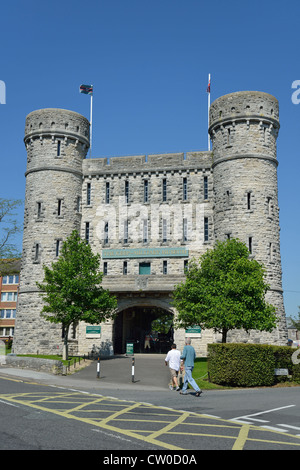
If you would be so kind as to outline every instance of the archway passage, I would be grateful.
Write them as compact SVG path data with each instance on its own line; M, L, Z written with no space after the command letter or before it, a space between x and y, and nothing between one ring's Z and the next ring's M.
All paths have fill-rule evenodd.
M156 307L131 307L120 312L115 320L114 327L114 350L115 354L125 354L127 341L134 344L134 353L153 353L162 354L167 352L170 348L173 341L173 314L163 309Z

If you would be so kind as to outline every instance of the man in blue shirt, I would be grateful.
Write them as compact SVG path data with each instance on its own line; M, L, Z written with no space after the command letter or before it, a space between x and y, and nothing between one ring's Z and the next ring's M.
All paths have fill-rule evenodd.
M184 362L185 370L184 382L183 387L180 394L185 395L187 394L187 389L188 383L193 387L196 392L197 397L201 395L202 391L196 383L192 376L192 372L194 367L194 362L196 355L195 350L191 344L191 339L187 337L186 341L181 358Z

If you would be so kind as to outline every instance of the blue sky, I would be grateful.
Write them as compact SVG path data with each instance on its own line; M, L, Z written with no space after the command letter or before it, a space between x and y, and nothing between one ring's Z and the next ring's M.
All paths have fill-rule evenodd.
M6 105L0 105L1 164L0 181L0 197L24 200L25 188L26 153L23 141L25 117L31 111L46 107L70 108L89 117L89 97L78 93L79 85L86 82L94 84L93 119L93 157L207 150L207 95L206 91L208 72L212 75L211 101L224 94L244 90L258 90L273 94L279 100L281 127L278 140L278 173L284 298L287 315L296 316L300 302L300 271L299 216L300 198L299 185L300 163L299 149L300 137L300 106L292 103L292 81L300 79L299 60L299 28L300 0L253 0L249 2L238 0L91 0L87 3L65 0L44 2L33 0L13 0L1 3L0 20L0 79L6 83ZM23 207L19 212L19 220L23 221ZM21 248L21 236L17 241Z

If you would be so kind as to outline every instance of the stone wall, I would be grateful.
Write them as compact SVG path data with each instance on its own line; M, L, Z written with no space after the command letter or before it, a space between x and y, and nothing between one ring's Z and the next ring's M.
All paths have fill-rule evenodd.
M279 128L277 100L269 94L257 92L240 92L219 98L212 105L210 115L210 131L213 147L214 197L215 202L214 219L215 239L238 238L247 245L252 256L266 268L265 278L270 287L267 298L269 302L276 306L279 323L276 331L270 334L252 332L252 337L236 331L230 335L233 340L241 339L258 342L272 342L286 344L287 338L286 334L285 315L282 293L282 279L280 249L280 232L278 198L276 141Z
M20 357L12 355L7 355L5 358L5 366L8 367L25 369L32 370L49 373L56 375L61 375L63 372L63 365L61 361L40 358L24 357Z
M32 112L26 117L25 134L25 143L27 151L27 161L23 243L19 294L13 348L15 353L59 353L62 348L62 337L61 326L49 323L42 319L40 315L43 305L36 283L42 281L44 277L43 265L48 265L57 260L61 244L75 229L79 230L81 221L82 160L85 156L89 145L89 123L83 116L70 111L55 109L46 109Z
M276 306L280 326L272 334L256 333L249 335L235 332L228 336L233 340L269 342L285 344L287 337L282 293L278 198L276 141L279 129L279 109L277 100L269 94L257 92L238 92L219 98L211 105L209 130L213 146L213 151L85 159L89 145L89 123L83 116L66 110L48 109L35 111L26 117L25 142L27 153L26 190L21 280L13 352L24 353L56 353L62 350L61 328L41 320L40 313L43 305L35 283L43 279L43 264L49 265L57 259L62 242L77 228L95 252L102 256L103 286L117 296L119 313L128 306L147 306L164 305L165 310L175 312L171 305L173 287L183 280L186 262L193 257L197 258L217 241L236 236L248 245L254 257L266 267L266 280L272 285L266 299ZM97 348L107 355L113 354L114 320L101 324L101 335L94 338L87 336L85 323L77 327L77 340L72 342L72 349L81 354ZM198 354L205 355L207 343L220 340L211 330L191 338ZM183 349L186 332L182 330L174 332L179 349ZM146 275L141 273L141 263L150 263L151 271ZM181 250L176 256L168 254L168 249ZM127 250L128 256L120 256L120 250ZM155 249L157 256L148 254Z

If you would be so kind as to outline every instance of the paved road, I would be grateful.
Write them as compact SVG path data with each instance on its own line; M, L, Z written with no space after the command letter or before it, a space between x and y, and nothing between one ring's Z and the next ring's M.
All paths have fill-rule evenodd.
M2 438L2 448L84 449L161 450L176 452L189 450L196 451L202 449L300 449L300 389L296 388L205 391L201 397L196 398L192 389L187 397L168 390L169 373L162 356L136 356L134 383L131 376L131 358L124 357L101 361L100 379L97 379L97 367L95 363L71 376L59 377L28 371L0 368L0 421L9 423L5 430L8 434Z

